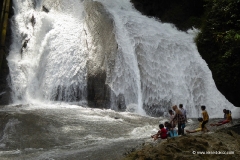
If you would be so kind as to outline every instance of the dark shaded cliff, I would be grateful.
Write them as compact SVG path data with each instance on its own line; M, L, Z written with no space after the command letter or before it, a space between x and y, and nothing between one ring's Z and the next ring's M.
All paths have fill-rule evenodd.
M10 45L11 43L11 35L10 26L11 28L9 21L13 14L13 8L11 7L12 3L12 1L11 0L9 1L1 1L0 4L0 13L1 17L0 26L0 44L1 42L0 51L0 105L4 105L9 104L11 100L10 95L10 88L9 88L7 79L9 72L9 70L6 58L8 54Z
M156 17L160 19L162 22L166 22L175 24L178 29L182 30L186 30L190 28L195 27L199 28L201 25L202 20L201 18L204 12L204 7L203 7L205 3L204 0L167 0L169 1L161 0L131 0L137 10L148 16Z

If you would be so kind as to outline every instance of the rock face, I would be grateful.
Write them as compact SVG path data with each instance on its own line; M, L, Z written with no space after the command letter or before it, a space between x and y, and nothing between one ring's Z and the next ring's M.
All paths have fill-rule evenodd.
M3 55L3 63L0 67L0 105L6 105L10 103L11 101L11 92L10 88L8 84L8 80L9 70L7 63L6 57L10 47L11 43L11 23L8 23L7 28L7 30L5 42L5 46L3 46L4 52L5 50L5 55ZM13 9L10 9L9 16L9 20L13 14Z
M42 5L42 10L46 12L49 12L50 8L51 9L59 10L60 8L60 4L62 4L58 1L60 0L43 0Z
M97 2L90 1L86 1L84 4L85 10L87 14L86 19L87 27L91 35L92 39L91 43L88 43L89 54L89 60L87 64L88 73L87 78L87 87L88 97L87 97L90 106L99 107L109 108L110 106L111 90L107 83L110 81L111 77L109 77L113 71L114 66L117 47L117 43L115 39L113 21L109 15L106 11L101 3Z
M8 72L8 71L3 70L5 71L0 71L0 105L6 105L10 103L11 101L10 89L7 82Z

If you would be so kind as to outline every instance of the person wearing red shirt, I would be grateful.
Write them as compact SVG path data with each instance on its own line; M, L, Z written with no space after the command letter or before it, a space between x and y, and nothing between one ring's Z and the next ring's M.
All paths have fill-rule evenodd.
M151 136L151 138L153 138L155 140L159 139L157 138L166 139L167 137L167 130L165 129L163 124L160 124L159 127L160 129L157 133L157 134Z

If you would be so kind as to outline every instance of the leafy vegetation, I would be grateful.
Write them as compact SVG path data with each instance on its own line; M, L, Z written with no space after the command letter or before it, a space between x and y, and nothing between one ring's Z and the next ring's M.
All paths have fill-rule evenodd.
M199 51L203 58L208 63L209 67L212 71L213 77L218 88L226 97L226 98L237 106L240 106L240 99L239 101L240 93L240 0L208 0L206 7L206 19L203 24L201 31L196 40L197 46Z

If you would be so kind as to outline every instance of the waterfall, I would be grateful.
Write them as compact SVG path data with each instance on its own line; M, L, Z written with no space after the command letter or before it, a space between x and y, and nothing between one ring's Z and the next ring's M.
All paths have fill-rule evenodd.
M164 115L172 105L182 103L187 110L189 117L200 117L200 106L205 105L212 117L220 117L223 108L230 109L234 107L217 89L213 80L212 74L207 65L198 52L194 40L198 30L190 30L186 32L179 31L171 24L163 23L156 19L147 17L135 10L129 0L81 0L70 0L66 2L58 0L47 0L43 1L25 0L21 1L13 0L14 12L12 19L12 33L13 37L10 54L7 58L10 70L11 86L13 93L13 99L15 103L27 103L56 101L75 102L88 102L90 95L95 103L103 105L110 103L110 108L115 109L120 103L126 106L126 110L143 114L147 113L151 115Z
M8 58L10 71L11 72L12 88L14 92L14 101L19 100L28 102L35 99L44 100L58 100L75 101L79 99L83 99L85 95L84 91L86 87L86 58L87 60L86 37L84 31L82 13L81 11L82 7L80 7L76 10L72 8L75 4L81 6L80 2L74 1L68 2L72 5L54 3L60 9L47 13L34 6L41 6L29 1L14 1L14 8L13 27L12 31L14 36L10 54Z

